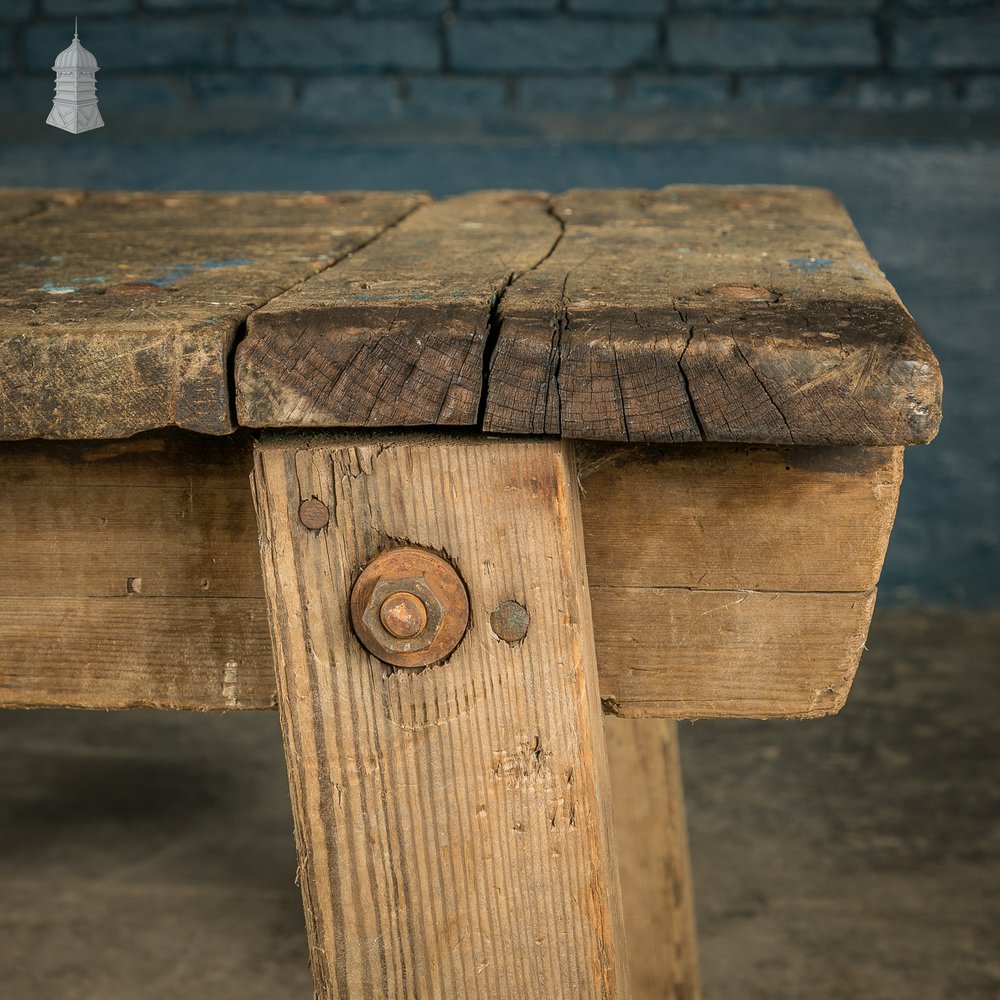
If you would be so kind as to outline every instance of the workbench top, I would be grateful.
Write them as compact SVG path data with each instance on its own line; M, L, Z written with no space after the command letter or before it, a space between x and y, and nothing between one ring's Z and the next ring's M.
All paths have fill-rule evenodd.
M448 425L497 432L618 441L897 446L931 441L940 421L941 379L937 360L832 193L806 188L675 186L657 190L577 190L556 196L531 191L487 191L437 201L418 193L207 194L0 190L4 261L0 269L0 438L119 438L173 425L208 434L227 434L237 427L296 427Z

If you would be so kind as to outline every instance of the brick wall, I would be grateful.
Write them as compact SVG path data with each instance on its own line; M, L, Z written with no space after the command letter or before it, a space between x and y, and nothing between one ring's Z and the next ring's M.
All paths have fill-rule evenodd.
M1000 109L1000 2L987 0L228 0L0 0L0 110L31 111L50 102L53 58L71 39L73 14L81 15L80 40L98 56L101 107L145 110L200 108L278 113L299 112L319 121L362 122L498 117L513 112L617 113L693 107L826 107L869 110L926 108Z

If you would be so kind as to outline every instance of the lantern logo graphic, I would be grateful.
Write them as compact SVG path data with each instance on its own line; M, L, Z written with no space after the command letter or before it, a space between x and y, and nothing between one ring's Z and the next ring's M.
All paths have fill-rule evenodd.
M99 68L95 56L81 45L75 24L73 40L69 47L59 53L52 68L55 72L55 96L52 108L46 123L73 133L78 133L102 127L104 123L97 105L96 86L96 73Z

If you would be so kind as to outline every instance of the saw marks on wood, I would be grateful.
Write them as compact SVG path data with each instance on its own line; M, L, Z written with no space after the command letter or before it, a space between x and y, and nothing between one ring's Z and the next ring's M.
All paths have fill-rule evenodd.
M237 335L250 311L368 241L416 207L423 197L406 194L252 194L68 193L6 192L0 200L0 220L7 218L0 267L0 438L121 438L146 429L175 425L213 435L232 431L231 352Z

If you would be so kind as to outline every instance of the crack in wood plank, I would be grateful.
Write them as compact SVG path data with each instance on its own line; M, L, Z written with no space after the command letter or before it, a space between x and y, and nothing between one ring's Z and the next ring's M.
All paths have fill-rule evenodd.
M535 192L479 192L427 204L366 249L253 313L237 359L237 408L241 422L249 426L405 426L423 423L476 427L502 318L502 301L507 288L548 259L558 245L563 229L549 209L549 196ZM380 330L380 316L389 309L401 319L388 337Z
M512 318L502 329L489 379L490 397L482 427L489 432L540 433L604 440L885 445L924 442L934 437L940 417L940 374L929 349L892 289L866 252L841 205L828 192L804 188L675 186L656 191L575 190L553 199L568 228L559 248L531 279L507 290L503 309ZM562 330L557 356L542 318L566 309L573 317L573 327ZM830 266L809 268L812 259L828 261ZM562 286L569 271L575 276L568 291ZM622 322L627 314L638 331Z

